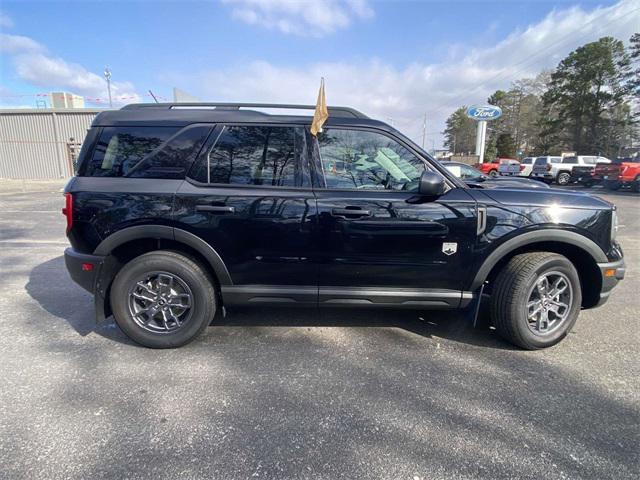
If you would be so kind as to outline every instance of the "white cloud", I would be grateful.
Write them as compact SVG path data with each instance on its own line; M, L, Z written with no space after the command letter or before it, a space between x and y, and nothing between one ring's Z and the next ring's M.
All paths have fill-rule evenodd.
M101 104L108 102L108 93L105 79L101 76L87 70L80 65L68 62L62 58L53 56L47 52L45 47L29 37L6 34L0 34L0 52L10 56L18 78L32 85L45 88L46 92L54 90L66 90L87 97L90 102L94 99L99 99ZM140 97L135 91L134 85L126 81L115 81L111 83L112 89L113 103L118 105L140 101Z
M0 28L9 28L13 27L13 22L11 18L7 15L0 11Z
M320 37L349 26L353 20L359 20L371 18L375 13L366 0L314 0L310 1L292 0L220 0L224 3L232 6L232 17L250 25L258 25L287 34L291 34Z
M445 118L459 105L483 102L496 89L508 87L511 82L520 78L534 76L543 69L555 67L560 59L579 46L608 34L626 42L640 23L640 9L633 0L624 0L613 6L586 11L578 7L553 11L541 21L521 31L514 32L498 44L488 48L473 48L462 55L458 54L439 64L414 63L399 69L378 59L355 62L314 63L297 67L277 65L262 61L197 74L164 76L166 80L186 88L203 98L219 101L243 101L297 103L315 103L320 77L325 77L327 97L329 104L351 106L382 120L393 120L394 125L414 139L421 139L422 117L427 112L428 132L443 131ZM431 138L438 147L442 136L436 133L428 138L427 148L431 146Z

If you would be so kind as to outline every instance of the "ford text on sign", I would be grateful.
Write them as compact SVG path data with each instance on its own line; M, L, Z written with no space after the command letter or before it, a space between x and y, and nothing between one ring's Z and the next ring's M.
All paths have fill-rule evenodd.
M466 113L468 117L477 120L494 120L498 118L502 115L502 111L500 107L488 105L484 106L472 106L467 109Z

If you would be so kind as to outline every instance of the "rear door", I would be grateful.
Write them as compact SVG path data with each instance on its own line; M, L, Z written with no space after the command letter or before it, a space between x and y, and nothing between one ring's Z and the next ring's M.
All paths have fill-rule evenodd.
M452 188L438 199L417 196L418 181L427 164L412 150L384 132L333 127L327 129L317 137L318 149L314 164L320 174L315 191L318 205L317 245L320 305L376 305L446 307L458 307L462 297L461 289L471 257L477 229L475 201L463 188Z
M228 269L233 285L221 286L225 304L244 303L288 303L317 304L317 279L315 267L311 264L312 226L316 213L316 206L309 175L307 134L304 128L296 126L240 125L223 125L216 128L185 183L181 186L176 195L175 214L176 226L202 238L219 254Z

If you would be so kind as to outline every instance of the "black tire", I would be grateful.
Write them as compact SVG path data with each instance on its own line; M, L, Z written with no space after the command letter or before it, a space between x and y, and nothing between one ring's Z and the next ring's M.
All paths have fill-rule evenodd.
M586 188L591 188L593 186L593 182L583 182L583 186Z
M570 173L566 172L561 172L556 176L556 181L558 185L566 185L570 183L570 179L571 177Z
M193 259L173 251L154 251L137 257L126 264L117 274L111 288L110 299L115 320L124 333L135 342L150 348L174 348L184 345L193 340L208 326L216 313L216 297L212 279L206 270L199 266ZM141 325L147 318L136 320L132 311L131 302L135 302L130 296L132 291L141 279L149 275L158 275L154 272L161 272L160 275L166 275L178 284L182 291L188 292L190 308L183 310L182 319L184 323L180 326L174 322L175 329L170 331L158 331L164 327L155 325L160 321L151 321L154 331ZM160 301L165 304L163 299L155 303L147 303L154 305L154 311L164 316L160 310L167 310L168 306L158 307ZM147 296L153 296L144 292Z
M499 273L494 283L491 299L491 317L498 333L509 342L525 349L532 350L550 347L561 341L569 332L576 322L581 306L582 299L579 276L573 264L564 256L550 252L532 252L514 256ZM560 272L568 279L573 295L572 301L565 319L554 329L547 334L534 333L530 327L527 317L527 305L530 293L537 279L542 275L551 272Z
M493 169L489 171L489 176L493 178L497 177L498 175L498 171L494 169Z
M619 190L622 186L620 182L612 180L608 180L606 181L605 182L605 188L608 190L615 191Z
M631 188L632 192L639 193L640 191L640 176L637 176L631 186Z

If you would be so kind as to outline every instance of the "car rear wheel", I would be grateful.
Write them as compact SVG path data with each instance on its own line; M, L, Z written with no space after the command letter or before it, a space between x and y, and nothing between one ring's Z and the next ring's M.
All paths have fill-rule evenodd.
M564 256L550 252L532 252L514 256L500 272L495 281L491 298L491 316L497 331L503 338L516 345L529 350L549 347L561 341L569 332L577 320L582 300L579 276L573 264Z
M563 172L559 173L556 180L559 185L566 185L570 182L570 178L571 178L570 174L566 172Z
M178 253L169 251L156 251L141 255L127 263L118 273L113 283L110 296L112 308L116 322L126 335L139 344L153 348L172 348L181 346L191 341L201 333L211 321L216 311L215 291L209 274L190 258Z
M498 176L498 171L494 169L489 171L489 176L494 177L494 178Z
M640 192L640 175L634 179L634 181L631 186L631 190L636 193Z

